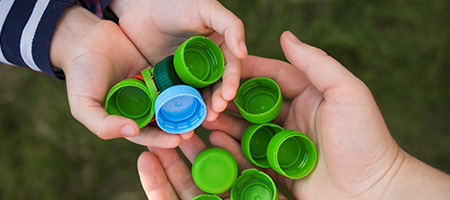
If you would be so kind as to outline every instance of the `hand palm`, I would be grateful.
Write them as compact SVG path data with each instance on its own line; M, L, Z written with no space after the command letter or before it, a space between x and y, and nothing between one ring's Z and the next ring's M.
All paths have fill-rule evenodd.
M105 112L103 107L104 99L109 89L113 84L137 74L148 65L145 60L121 31L119 27L107 21L102 21L92 28L86 37L89 41L80 43L80 48L76 48L75 57L67 63L68 66L65 71L67 83L67 89L72 112L75 118L84 124L96 134L105 139L109 139L121 136L119 132L119 125L125 122L134 123L132 120L112 115L110 116ZM97 119L103 119L100 123Z
M301 72L293 83L288 77L294 76L294 71L283 74L278 73L276 78L285 84L289 84L296 88L285 87L285 93L297 93L293 100L285 117L283 127L305 133L312 139L317 146L319 160L314 171L308 177L293 182L289 179L284 179L285 184L289 186L294 195L298 198L316 199L321 198L345 198L372 195L370 191L376 190L378 182L383 182L387 173L395 160L399 149L390 135L375 102L368 89L362 82L352 75L336 61L318 49L310 49L306 51L299 51L293 46L282 40L283 49L287 57ZM284 68L293 70L289 64L282 64L277 61L267 61L266 64L272 66L285 66Z

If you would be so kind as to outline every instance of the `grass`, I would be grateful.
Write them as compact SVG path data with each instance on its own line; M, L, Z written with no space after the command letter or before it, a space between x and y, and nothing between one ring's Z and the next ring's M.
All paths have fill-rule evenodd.
M266 0L220 1L245 23L247 44L250 54L273 58L284 59L279 43L279 37L284 30L290 30L303 41L324 50L339 61L368 85L374 96L393 136L401 147L414 156L443 171L450 173L450 122L450 57L449 2L444 0L428 1L413 0L356 2L348 0L283 0L279 1ZM136 169L136 158L145 148L133 144L123 139L103 141L92 134L71 116L67 100L64 82L20 68L5 65L0 68L0 199L145 199Z

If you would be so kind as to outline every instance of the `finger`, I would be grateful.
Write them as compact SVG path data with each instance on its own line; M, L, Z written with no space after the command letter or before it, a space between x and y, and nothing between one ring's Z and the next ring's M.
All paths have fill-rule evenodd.
M199 136L195 135L193 137L188 140L182 141L179 146L184 155L186 156L192 164L199 153L207 148L207 147L204 143Z
M194 130L181 134L179 134L179 135L182 141L183 140L189 140L194 134Z
M222 93L223 89L222 85L223 81L219 81L214 84L213 84L211 88L212 90L212 94L210 104L211 102L211 108L213 112L218 113L222 112L226 109L228 102L228 101L223 98Z
M247 50L245 43L244 25L241 20L217 1L206 1L204 2L199 2L199 4L206 5L208 6L201 6L200 11L200 15L202 19L206 26L210 27L220 34L224 36L227 45L236 57L240 58L244 58L248 55Z
M226 109L228 102L232 100L235 96L239 86L241 66L240 65L240 60L235 57L228 49L226 45L221 45L222 50L224 54L226 61L226 65L222 76L222 80L215 83L212 87L212 91L211 100L207 102L209 103L213 113L218 113L222 112ZM213 115L209 115L212 117L207 119L209 121L213 120L212 116L217 117L217 114Z
M333 100L338 100L342 98L346 99L358 97L367 97L370 93L365 85L349 71L337 61L328 55L323 51L317 48L308 45L302 42L290 32L286 31L282 35L280 39L281 45L287 59L298 69L307 76L308 80L321 92L324 93L326 99Z
M180 199L191 199L198 195L202 193L202 192L195 184L191 175L191 171L183 159L178 153L176 149L165 149L161 148L149 147L149 148L158 158L163 168L167 175L168 179L172 185L175 191Z
M147 126L141 129L140 133L136 136L132 137L126 137L126 139L134 143L145 146L164 148L173 148L177 147L180 143L182 138L177 134L170 134L166 132L165 132L158 128L150 125Z
M310 82L303 73L288 63L279 60L264 58L253 56L249 56L242 60L242 78L247 79L261 76L270 78L277 82L280 88L283 95L284 96L291 99L296 97L308 87L312 84Z
M235 96L239 86L241 75L241 60L232 55L227 46L226 45L222 45L222 50L226 60L226 64L222 78L222 80L223 80L221 85L222 89L220 94L224 101L232 101ZM215 111L222 112L223 110L218 111L218 110Z
M251 124L243 119L235 117L225 113L220 113L218 118L216 120L209 122L207 121L203 122L202 126L207 129L210 130L216 130L228 133L231 136L237 140L241 141L242 135L246 129L246 128Z
M212 121L216 119L218 117L219 113L214 111L212 108L212 87L214 86L208 86L210 87L203 88L202 91L202 97L204 101L206 106L207 112L205 119L205 121Z
M146 195L148 199L178 199L177 195L167 177L165 172L158 159L153 153L149 152L143 152L138 159L138 171L142 186Z

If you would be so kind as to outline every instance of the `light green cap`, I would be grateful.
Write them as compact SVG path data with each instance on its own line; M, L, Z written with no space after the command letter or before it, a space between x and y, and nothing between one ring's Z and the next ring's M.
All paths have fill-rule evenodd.
M221 198L215 195L206 194L203 194L199 195L193 198L192 200L222 200Z
M267 160L267 148L270 141L274 135L284 129L278 125L273 123L268 123L264 124L253 124L248 127L245 131L242 137L241 142L241 148L244 155L249 161L258 166L264 168L270 168L269 164Z
M317 160L317 152L315 146L308 136L302 133L296 131L290 130L285 130L274 135L269 143L267 150L267 157L270 167L280 174L293 179L299 179L304 177L310 173L314 168L316 164Z
M272 178L265 173L254 169L248 169L243 171L239 177L236 181L231 190L231 200L278 200L278 194L276 186Z
M196 158L193 163L192 168L192 176L194 181L198 187L202 190L207 193L216 194L222 193L228 190L234 183L237 177L238 169L237 164L235 160L231 154L227 151L221 148L212 147L214 148L209 148L201 152Z
M234 101L238 108L242 116L248 121L252 123L259 124L266 123L274 119L280 112L282 108L282 104L283 98L279 87L276 82L269 78L265 77L257 77L246 81L239 88L236 95Z
M154 101L151 97L151 95L144 82L140 80L136 79L126 79L121 81L112 87L108 93L106 99L105 104L105 108L107 112L111 115L118 115L126 117L134 120L138 125L140 129L150 122L154 115L154 109L153 107Z
M178 47L175 53L173 62L175 70L180 79L186 84L196 88L203 88L219 80L222 76L224 69L224 57L219 47L212 41L208 38L203 36L194 36L187 40Z

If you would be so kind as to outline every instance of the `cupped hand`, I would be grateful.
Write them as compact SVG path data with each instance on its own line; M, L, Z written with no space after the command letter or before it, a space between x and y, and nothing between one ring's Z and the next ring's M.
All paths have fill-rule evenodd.
M247 55L247 50L245 44L244 27L241 20L215 0L166 0L162 1L156 0L112 0L109 5L118 17L120 26L127 36L151 64L154 65L161 60L174 53L180 44L189 38L195 35L202 35L207 36L220 46L224 54L226 62L225 70L223 75L222 82L213 87L214 91L214 102L208 109L207 120L212 120L217 117L217 113L221 112L226 109L227 102L233 99L239 85L240 71L240 63L237 58L245 58Z
M286 129L295 130L307 134L317 146L318 159L315 169L307 176L301 179L290 179L276 173L271 168L261 169L287 187L296 199L439 199L449 199L450 176L429 166L409 155L398 147L390 134L370 92L366 86L339 63L321 50L300 42L291 32L285 32L281 37L282 48L290 64L282 61L251 56L243 61L242 78L265 76L274 79L279 85L284 96L292 100L284 102L282 111L274 121ZM194 183L189 167L175 149L150 148L151 152L142 153L138 161L138 169L143 187L149 199L190 199L202 193ZM228 150L236 160L240 172L246 169L256 167L245 158L241 150L239 142L245 130L250 124L241 118L222 112L216 120L202 123L205 128L212 130L209 139L212 145ZM182 141L180 145L181 150L191 163L206 146L195 134L191 139ZM230 104L228 108L229 112L237 112L236 105ZM229 193L219 194L223 198L229 198ZM279 199L286 199L282 194Z
M273 121L286 129L298 131L307 134L316 145L318 153L318 161L314 170L306 178L295 180L286 178L276 173L268 173L288 187L297 199L336 199L357 197L365 199L370 198L380 198L383 191L395 174L406 155L396 144L390 134L379 110L369 90L365 85L338 62L321 50L301 42L291 32L285 32L281 37L281 45L287 59L291 64L276 60L250 56L242 62L242 79L263 76L271 78L277 82L281 89L283 95L292 101L284 101L282 113ZM202 124L205 128L227 134L235 140L220 140L236 143L236 149L244 131L249 124L243 120L227 114L221 114L217 120ZM238 150L234 150L238 157L242 157L242 153ZM236 107L230 106L230 111L237 111Z
M142 145L164 147L168 148L177 146L183 137L190 137L193 132L182 135L175 135L167 134L155 127L149 126L139 130L138 125L131 119L115 115L109 115L104 108L104 101L107 93L114 84L122 80L139 74L141 70L149 66L146 60L117 25L105 20L101 20L82 7L74 5L65 10L59 21L52 39L50 51L50 58L53 66L60 67L65 72L68 96L71 111L74 117L102 139L109 139L121 137L125 137L134 142Z

